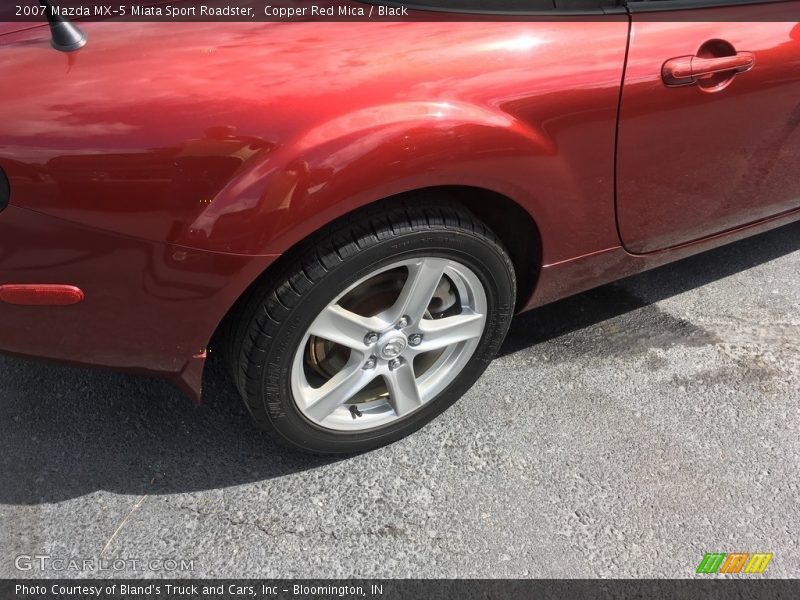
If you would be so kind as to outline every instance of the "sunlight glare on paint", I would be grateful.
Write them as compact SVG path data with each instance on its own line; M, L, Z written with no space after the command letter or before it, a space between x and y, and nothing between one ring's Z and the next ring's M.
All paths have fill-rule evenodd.
M538 36L526 34L508 39L495 41L485 45L485 50L491 51L502 50L513 52L523 52L528 51L535 47L545 44L545 40Z

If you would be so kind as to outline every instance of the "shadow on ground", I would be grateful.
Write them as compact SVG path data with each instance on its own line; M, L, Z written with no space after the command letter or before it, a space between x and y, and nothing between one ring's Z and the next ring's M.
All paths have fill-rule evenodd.
M195 407L164 381L121 374L71 368L0 356L0 412L3 416L0 435L0 462L2 466L0 504L30 504L56 502L103 489L123 494L174 493L212 489L273 478L330 464L333 459L306 456L282 449L253 426L218 362L212 358L206 373L204 406ZM800 248L800 222L540 308L516 318L500 355L506 355L651 305L656 302L777 258Z

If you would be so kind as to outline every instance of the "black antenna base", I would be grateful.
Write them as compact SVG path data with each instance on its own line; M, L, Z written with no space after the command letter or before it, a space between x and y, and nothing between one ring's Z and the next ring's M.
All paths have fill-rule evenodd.
M54 49L64 52L70 52L78 50L86 44L87 39L85 34L76 26L71 23L64 21L50 22L51 36L52 36L51 43Z
M59 15L54 14L53 7L48 0L39 0L40 4L46 7L46 15L51 32L51 43L53 48L59 51L66 52L72 52L80 49L86 44L87 38L84 32L79 28Z

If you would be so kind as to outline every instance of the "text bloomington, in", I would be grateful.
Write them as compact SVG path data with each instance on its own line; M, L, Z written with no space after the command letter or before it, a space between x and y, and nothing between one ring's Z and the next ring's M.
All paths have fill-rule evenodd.
M167 6L121 5L105 5L60 7L55 4L52 8L54 14L65 17L116 16L184 18L201 17L255 17L254 7L196 5L194 6ZM379 17L390 16L408 16L407 7L373 6L365 7L348 5L334 6L325 6L315 5L296 7L265 5L264 14L269 17L290 18L323 16L354 17L368 17L374 15Z

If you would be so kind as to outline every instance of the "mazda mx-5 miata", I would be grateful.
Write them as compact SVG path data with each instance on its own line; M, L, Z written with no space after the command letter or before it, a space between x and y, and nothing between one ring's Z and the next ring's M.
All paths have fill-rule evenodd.
M99 21L0 23L0 348L6 352L168 376L198 401L208 347L222 355L254 421L293 447L324 454L362 451L397 440L427 423L463 395L493 359L516 313L800 218L800 1L752 2L737 0L620 1L502 0L492 3L494 21L480 20L476 2L454 0L428 20L398 22L188 23ZM452 17L462 4L471 11L462 21ZM508 21L496 20L505 7L515 12Z

